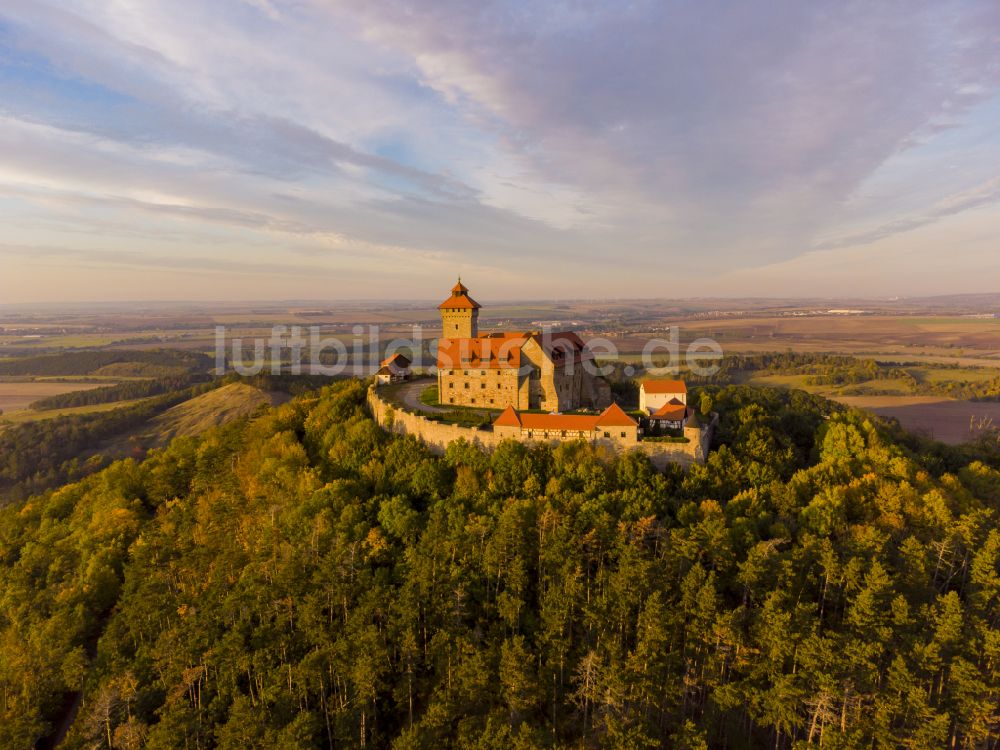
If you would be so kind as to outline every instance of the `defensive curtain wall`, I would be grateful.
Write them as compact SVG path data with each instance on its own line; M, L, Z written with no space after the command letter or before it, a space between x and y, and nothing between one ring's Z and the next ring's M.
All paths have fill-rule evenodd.
M435 453L443 454L448 444L461 438L484 449L493 449L503 440L492 431L445 423L412 412L400 404L387 401L375 385L370 385L367 396L368 405L376 422L383 428L398 434L411 435L421 440ZM684 436L690 440L686 443L664 442L652 440L639 440L635 444L624 446L601 442L600 444L616 451L637 450L646 454L657 469L662 470L670 463L685 465L705 462L717 418L714 414L711 423L706 426L684 428ZM544 442L559 442L554 438Z

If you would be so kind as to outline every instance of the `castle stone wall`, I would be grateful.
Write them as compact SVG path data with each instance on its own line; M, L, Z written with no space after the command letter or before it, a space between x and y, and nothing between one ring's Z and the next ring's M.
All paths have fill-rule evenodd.
M668 463L675 463L687 466L696 463L704 463L708 455L713 435L718 422L718 414L713 413L710 423L706 426L684 428L684 437L688 437L689 443L679 443L661 442L646 440L639 442L638 449L647 454L654 466L660 470L664 469Z
M384 401L375 387L369 387L367 401L375 420L382 428L398 434L413 435L426 444L434 453L443 454L448 444L461 438L471 443L476 443L485 448L494 448L503 438L489 431L438 422L406 411L397 405Z
M373 385L368 391L367 400L374 419L381 427L397 434L412 435L425 443L433 453L443 454L449 443L461 438L484 449L493 449L505 439L518 439L512 435L518 428L490 431L439 422L405 411L400 407L384 400ZM670 463L686 466L705 462L718 416L714 415L709 425L695 428L685 428L684 433L689 439L689 443L675 443L648 441L630 442L626 447L608 440L591 441L615 452L638 450L647 455L654 466L661 471ZM549 442L554 444L561 441L557 438L546 440L535 440L531 442Z

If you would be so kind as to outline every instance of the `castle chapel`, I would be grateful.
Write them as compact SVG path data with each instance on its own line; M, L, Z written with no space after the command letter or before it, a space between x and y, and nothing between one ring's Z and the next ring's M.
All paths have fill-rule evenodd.
M448 298L439 305L443 332L438 343L437 363L439 398L441 404L503 409L509 406L517 410L536 409L552 412L561 412L587 408L602 410L611 403L610 389L606 382L594 373L593 355L575 332L497 332L479 336L478 325L480 306L459 279Z

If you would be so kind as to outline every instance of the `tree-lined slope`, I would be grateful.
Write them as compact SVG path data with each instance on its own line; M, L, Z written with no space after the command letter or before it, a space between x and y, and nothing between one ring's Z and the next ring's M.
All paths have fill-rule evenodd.
M364 411L362 384L347 382L197 438L181 438L140 465L122 461L94 476L0 514L0 746L25 747L52 730L76 690L84 695L64 744L73 748L571 747L790 748L796 743L839 747L996 747L1000 650L1000 472L979 461L940 476L857 413L828 413L828 403L799 394L731 387L713 393L724 444L705 466L658 476L639 455L607 461L581 443L552 449L506 444L489 456L461 443L437 459L415 441L381 433Z

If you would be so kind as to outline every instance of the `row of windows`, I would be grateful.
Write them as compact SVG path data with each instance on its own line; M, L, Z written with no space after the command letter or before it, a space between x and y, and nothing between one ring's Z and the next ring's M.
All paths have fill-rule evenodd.
M454 382L448 382L448 389L454 389L455 387ZM470 385L467 381L464 385L464 389L470 389ZM497 389L501 389L503 387L501 383L497 382L496 387ZM481 382L480 387L482 389L486 389L486 384Z
M545 430L542 434L545 439L555 434ZM585 437L588 435L582 431L576 431L575 435L579 437ZM527 438L531 440L534 436L534 431L529 430L527 433ZM562 430L560 433L560 437L564 438L568 437L568 431ZM603 434L603 438L611 438L611 433L606 430ZM628 433L623 430L620 434L620 438L627 438Z
M467 370L462 370L462 376L470 376L477 377L477 370ZM451 369L449 370L441 370L446 374L452 376L457 375L458 370ZM478 370L478 376L483 377L487 376L488 370ZM531 375L533 377L538 377L538 373L536 368Z
M455 398L450 396L449 401L450 405L455 403ZM488 402L491 406L495 404L495 399L490 398ZM476 404L476 399L471 397L470 402L472 404ZM485 405L487 401L484 399L482 403Z

